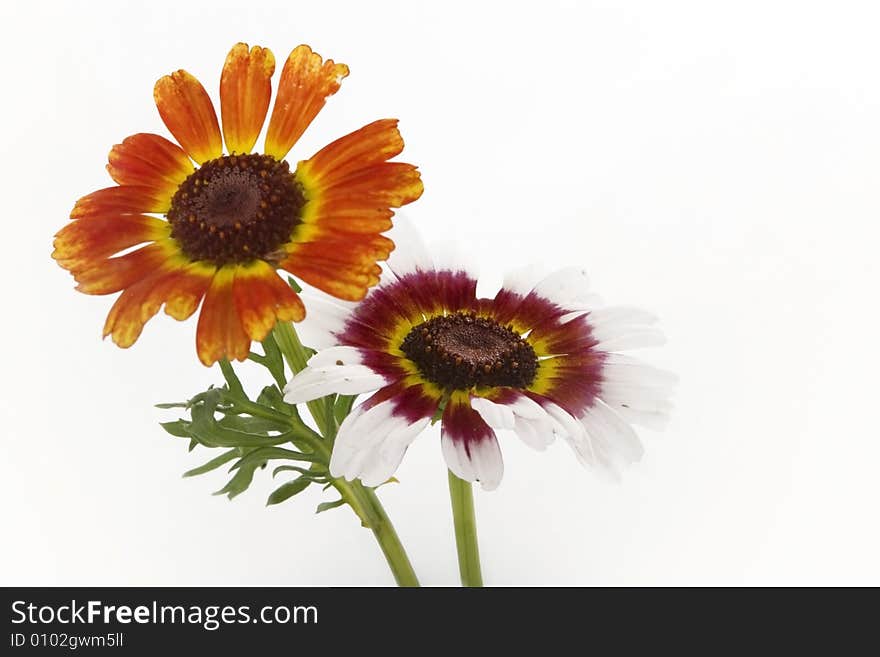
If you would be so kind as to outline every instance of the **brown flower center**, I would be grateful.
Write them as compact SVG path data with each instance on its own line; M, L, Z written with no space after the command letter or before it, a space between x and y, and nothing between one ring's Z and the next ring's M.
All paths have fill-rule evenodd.
M414 327L403 340L399 348L415 364L426 379L448 390L463 390L483 386L504 386L525 389L534 381L538 366L538 359L532 346L511 328L505 327L491 319L460 312L449 315L435 317Z
M278 248L288 241L295 226L300 223L301 210L305 204L303 190L290 172L288 163L263 154L227 155L206 162L182 183L172 199L167 218L172 227L171 236L179 242L184 253L193 260L207 260L219 265L261 258L270 261L279 257Z

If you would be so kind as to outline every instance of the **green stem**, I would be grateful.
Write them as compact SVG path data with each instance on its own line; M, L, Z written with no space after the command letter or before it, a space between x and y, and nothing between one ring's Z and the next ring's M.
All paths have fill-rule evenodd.
M343 477L330 480L330 482L351 507L360 519L363 526L371 529L399 586L404 587L419 587L419 582L406 552L392 523L374 490L364 486L358 481L348 482ZM312 436L306 436L305 440L311 448L321 455L329 462L329 452L325 442L312 432Z
M391 521L373 489L364 486L358 482L354 482L361 488L365 499L371 508L373 517L370 524L370 528L380 546L398 585L402 587L416 587L420 586L418 579L406 552Z
M277 322L273 330L273 334L285 360L293 373L298 373L306 367L309 355L290 322ZM311 401L306 404L321 434L326 436L335 429L335 421L331 413L329 417L326 411L327 405L323 398Z
M365 487L358 481L349 482L342 477L329 481L360 519L363 526L371 529L399 586L404 587L419 587L419 582L406 552L389 517L373 489ZM308 407L322 435L311 430L296 413L288 419L302 442L323 458L324 462L329 463L330 453L337 428L332 399L327 397L308 402ZM305 368L309 356L292 325L285 322L278 322L274 330L275 339L290 369L295 373Z
M453 515L460 574L462 585L468 587L483 587L481 571L473 498L472 483L460 479L450 471L448 475L449 489Z

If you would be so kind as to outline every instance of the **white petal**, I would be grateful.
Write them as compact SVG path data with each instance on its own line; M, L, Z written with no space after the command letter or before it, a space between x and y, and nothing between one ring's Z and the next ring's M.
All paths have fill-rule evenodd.
M677 383L678 377L671 373L629 358L629 362L621 360L622 354L610 353L603 364L601 376L604 381L648 387L656 387L670 389Z
M409 219L398 212L394 220L394 227L386 234L396 245L386 265L397 278L401 278L418 270L429 271L434 269L434 262L426 246L414 224Z
M385 377L376 373L369 367L362 365L348 365L338 366L317 367L319 368L308 367L296 375L285 387L285 401L294 404L319 398L333 393L354 395L372 391L380 388L387 384Z
M406 423L391 431L379 447L372 450L371 455L361 470L360 477L364 485L371 487L377 486L388 480L398 468L409 445L429 424L431 418L424 418L412 424Z
M448 468L451 472L461 479L471 482L476 480L474 468L463 449L463 445L459 442L460 450L452 439L446 432L441 432L441 444L442 452Z
M634 429L614 412L601 402L597 400L581 419L596 444L605 457L614 462L619 462L625 465L638 461L643 457L644 449Z
M544 403L544 407L547 413L556 423L554 429L565 437L578 439L582 438L585 433L584 429L573 416L556 404L548 401Z
M308 361L307 365L314 368L328 366L354 365L362 363L362 354L360 350L354 347L344 346L335 346L320 351L312 356Z
M611 306L600 308L590 312L589 319L591 326L596 327L604 326L610 324L626 326L634 326L638 325L647 326L656 323L658 320L657 316L647 311L637 308L625 306Z
M360 446L357 434L350 430L352 426L364 412L362 406L358 405L353 408L348 416L344 419L339 428L331 455L329 467L331 476L336 477L343 476L349 464L356 456Z
M513 410L507 406L502 404L498 404L490 400L479 397L475 397L471 399L471 406L483 419L489 426L498 429L513 429L515 421Z
M332 298L318 290L304 289L301 296L308 311L305 319L296 326L299 337L303 344L317 350L323 349L339 344L335 334L341 332L355 305Z
M528 446L538 451L543 451L554 441L554 436L553 425L549 417L545 413L545 417L540 419L532 419L517 417L514 431L519 438Z
M435 269L439 271L464 272L470 276L473 280L479 280L479 266L478 262L472 255L467 253L461 248L459 243L455 242L444 241L432 244L431 251Z
M520 395L512 402L507 405L513 411L515 418L514 431L521 440L534 449L542 451L554 441L554 424L547 412L541 405L525 395Z
M575 310L585 306L594 299L589 290L589 282L586 271L581 268L570 267L556 271L543 279L534 288L534 293L564 308Z
M628 402L633 407L656 407L658 402L668 401L671 390L668 386L659 386L643 385L637 382L625 383L605 380L601 386L600 397Z
M503 476L503 458L497 438L493 437L482 440L470 446L470 453L477 479L485 491L495 490L499 485Z
M402 418L393 415L394 404L390 401L386 401L376 405L365 411L359 405L343 422L339 428L330 461L330 474L335 477L343 476L348 480L352 480L360 475L364 465L371 457L374 450L378 450L383 440L395 429L405 422Z
M584 307L584 308L570 312L560 316L558 321L562 324L565 324L569 322L590 312L590 310L588 307ZM598 296L594 295L597 300L595 304L596 306L600 305Z
M546 401L543 405L548 414L556 423L555 430L567 441L581 462L592 465L595 461L595 456L593 452L593 447L584 425L577 420L569 413L554 403Z
M650 429L657 431L662 431L667 428L669 421L669 413L665 411L645 411L634 409L630 407L618 404L608 402L608 404L620 417L628 422Z
M503 476L503 461L500 448L497 439L493 436L476 441L467 442L467 452L465 448L465 440L454 441L444 432L441 438L442 450L449 469L457 476L466 481L479 481L483 489L489 491L498 487Z
M600 342L596 348L606 351L611 351L633 349L637 349L646 347L659 346L665 344L665 337L662 332L656 329L646 328L647 329L631 330L627 331L608 338Z
M619 406L642 412L659 413L669 413L672 409L672 402L666 397L642 395L633 394L631 391L624 392L611 388L602 389L601 395L601 399L610 405L615 407Z
M534 264L530 264L507 272L504 278L502 287L506 290L524 296L528 295L539 281L546 276L546 270L542 265Z
M524 395L519 395L514 401L508 404L518 418L534 420L547 419L547 411L539 404L532 399Z

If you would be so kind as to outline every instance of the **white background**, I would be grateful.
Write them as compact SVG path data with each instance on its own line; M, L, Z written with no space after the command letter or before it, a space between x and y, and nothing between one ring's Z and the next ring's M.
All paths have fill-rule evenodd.
M277 507L263 507L271 485L266 472L234 502L209 495L224 483L223 473L183 480L180 473L210 457L161 432L155 402L183 399L221 379L195 360L193 319L182 325L160 314L128 352L99 338L112 299L76 294L71 277L50 260L51 242L78 196L111 183L103 168L109 147L134 131L166 132L151 101L154 79L181 66L198 76L215 96L227 49L238 40L271 47L280 62L298 42L351 66L352 73L291 154L294 161L376 117L399 117L407 145L404 160L420 164L427 192L407 213L430 239L451 237L479 256L489 276L526 261L585 265L606 301L646 306L659 314L670 343L645 356L680 375L673 421L665 434L645 432L646 458L617 485L603 484L560 443L541 455L510 439L503 444L506 474L497 492L476 494L485 580L499 585L879 584L877 381L878 217L880 213L880 15L872 2L333 2L4 2L2 133L2 333L0 497L0 584L84 584L392 584L378 549L347 508L316 516L317 489ZM445 476L437 434L420 436L397 475L403 483L380 490L424 584L456 584L457 573ZM248 368L249 386L262 384Z

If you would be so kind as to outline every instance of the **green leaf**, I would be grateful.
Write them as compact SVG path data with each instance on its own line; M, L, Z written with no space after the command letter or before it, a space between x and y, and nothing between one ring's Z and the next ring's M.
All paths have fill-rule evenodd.
M329 502L324 502L318 505L316 509L316 515L326 511L336 508L345 504L345 499L340 499L335 501Z
M269 370L279 388L283 389L286 384L285 367L282 353L272 333L270 333L265 340L261 342L265 354L262 360L261 364Z
M239 449L231 449L205 463L202 466L189 470L183 474L183 477L189 477L203 474L213 470L236 458L241 455Z
M337 422L339 424L350 414L353 403L356 398L356 395L338 395L333 411Z
M157 408L164 409L184 408L188 409L197 403L204 401L209 394L213 389L213 387L207 391L199 393L189 400L185 402L162 403L153 405Z
M293 290L298 293L302 293L302 288L296 281L293 277L289 276L287 278L288 283Z
M312 482L309 478L300 477L284 484L271 493L267 500L267 506L277 504L283 502L306 489Z
M230 470L236 469L255 460L263 459L264 461L273 459L315 462L320 458L311 454L307 454L293 450L272 446L258 448L248 453L237 463Z
M175 421L160 423L160 426L172 436L184 438L189 438L190 436L188 429L190 424L189 422L181 419Z
M215 420L214 413L216 403L213 399L193 407L191 412L192 416L192 421L189 427L189 434L199 442L209 447L261 447L282 444L289 441L293 436L292 432L270 437L262 433L254 433L232 429L224 426Z
M290 406L283 399L282 393L278 387L274 385L270 385L263 388L256 402L274 409L287 415L290 415Z
M272 473L273 478L282 472L291 471L310 476L315 475L320 476L324 475L322 471L311 470L297 466L287 465L282 465L275 468Z
M271 420L249 416L235 415L227 415L217 422L222 427L253 434L265 435L270 432L282 432L290 427Z
M244 391L243 387L230 362L226 358L219 361L220 368L225 380L226 380L229 391L234 395L241 398L248 399Z
M270 459L288 459L306 461L313 461L316 457L277 447L263 447L252 451L241 458L230 470L236 473L225 486L214 494L227 494L230 500L248 488L252 482L254 474L257 468L264 467Z

